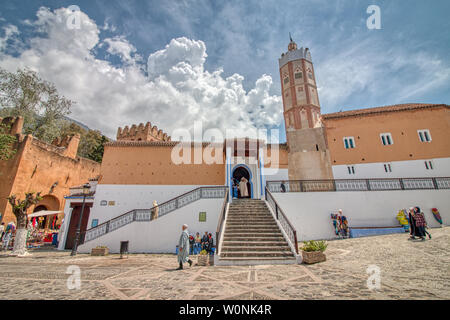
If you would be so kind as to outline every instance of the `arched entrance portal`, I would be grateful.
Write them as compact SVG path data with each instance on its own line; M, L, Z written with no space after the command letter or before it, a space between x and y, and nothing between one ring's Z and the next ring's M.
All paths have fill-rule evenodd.
M239 182L241 181L242 177L244 177L248 180L247 185L248 194L250 198L253 198L253 187L251 171L245 166L243 165L237 165L233 170L232 175L233 197L236 198L241 198L241 196L239 188Z
M52 195L44 195L40 201L38 202L33 210L33 214L40 211L59 211L60 207L60 202L58 198ZM35 218L38 225L40 229L53 229L60 223L62 219L62 215L55 214L51 215L45 214L42 216ZM33 221L32 222L34 225Z

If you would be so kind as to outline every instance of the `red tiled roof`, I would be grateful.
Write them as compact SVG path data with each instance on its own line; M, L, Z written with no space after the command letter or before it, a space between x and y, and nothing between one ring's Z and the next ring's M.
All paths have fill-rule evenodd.
M386 106L370 108L346 111L326 114L322 114L322 118L326 120L327 119L355 116L374 114L378 113L391 112L395 112L412 110L430 108L439 107L450 108L450 105L442 104L435 104L413 103L409 103L407 104L401 104Z

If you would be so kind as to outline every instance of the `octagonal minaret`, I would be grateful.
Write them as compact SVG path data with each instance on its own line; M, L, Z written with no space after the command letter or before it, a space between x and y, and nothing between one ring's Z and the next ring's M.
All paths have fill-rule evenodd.
M329 153L325 137L325 133L320 120L320 106L314 69L309 48L298 48L296 43L290 38L287 52L282 54L279 63L284 116L287 142L289 149L289 179L293 180L302 179L332 179L332 171Z

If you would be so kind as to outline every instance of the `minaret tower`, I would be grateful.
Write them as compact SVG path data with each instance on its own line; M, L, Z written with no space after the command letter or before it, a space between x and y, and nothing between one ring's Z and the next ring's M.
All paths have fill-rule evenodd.
M317 89L315 75L310 52L308 48L297 48L297 45L290 36L290 41L287 52L282 54L279 62L283 107L287 141L289 149L289 166L289 179L293 180L302 179L332 179L332 174L330 157L325 137L325 133L320 120L320 106Z

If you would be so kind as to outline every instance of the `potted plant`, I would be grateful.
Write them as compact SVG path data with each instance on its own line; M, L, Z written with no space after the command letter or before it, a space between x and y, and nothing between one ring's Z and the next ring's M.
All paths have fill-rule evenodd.
M303 242L303 246L301 248L302 252L303 262L307 264L312 264L320 262L326 261L326 257L324 253L327 247L327 245L326 241L318 241L310 240L312 241L307 241Z
M109 254L109 249L105 246L97 246L96 248L92 248L91 251L91 256L105 256Z
M208 266L209 264L209 256L206 250L201 250L199 254L197 260L197 265L202 266Z

